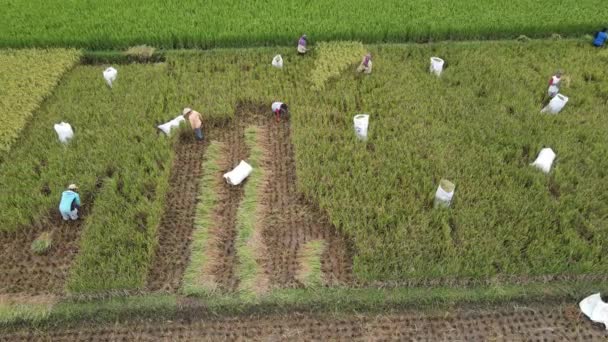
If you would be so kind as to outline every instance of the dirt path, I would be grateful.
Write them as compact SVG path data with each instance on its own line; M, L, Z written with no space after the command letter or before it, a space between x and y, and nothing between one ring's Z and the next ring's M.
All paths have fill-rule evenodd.
M265 210L264 229L263 233L269 256L266 262L266 270L273 285L283 287L297 287L301 286L295 278L298 268L298 250L308 241L319 239L323 239L327 244L322 260L322 269L327 283L348 282L352 279L352 258L347 247L346 240L340 237L335 227L330 224L326 215L320 211L318 207L308 202L297 190L295 158L293 145L291 141L290 125L288 120L282 120L279 124L268 118L265 123L267 136L263 137L265 146L269 154L264 160L264 167L268 175L269 181L265 184L261 204Z
M194 226L195 211L199 189L198 189L202 171L201 166L203 156L207 143L198 142L191 136L182 136L176 146L175 155L169 182L169 188L165 205L164 214L158 229L158 244L148 276L148 289L154 291L167 291L174 292L180 287L182 276L189 260L191 236Z
M60 294L64 293L64 285L69 273L69 269L79 249L79 239L84 223L83 219L71 222L64 222L58 212L52 212L41 224L19 230L13 233L0 233L0 293L25 293L29 295ZM45 255L37 255L31 251L31 243L44 231L52 231L52 247Z
M44 331L24 330L0 335L0 340L15 341L47 340L60 341L169 341L180 340L197 341L212 340L303 341L313 340L320 341L348 340L367 341L393 340L410 341L607 341L608 334L603 327L590 322L578 314L576 307L539 308L535 307L512 307L493 311L456 311L427 314L420 312L408 312L386 315L367 315L347 316L338 318L315 315L292 314L280 316L274 315L262 317L236 317L209 319L196 319L158 322L150 321L137 321L105 325L81 325Z

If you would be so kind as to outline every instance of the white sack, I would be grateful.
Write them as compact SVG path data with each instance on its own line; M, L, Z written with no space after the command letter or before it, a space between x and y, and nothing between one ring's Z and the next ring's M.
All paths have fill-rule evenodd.
M568 97L565 96L561 94L558 94L554 96L546 107L542 109L541 113L547 113L556 114L560 112L564 107L568 101Z
M430 60L430 72L435 74L436 76L440 76L442 72L444 63L444 60L440 58L436 57L431 57Z
M555 152L550 148L543 148L540 152L537 158L531 165L532 165L542 170L543 172L548 173L550 172L552 165L553 162L556 156Z
M273 58L272 62L272 66L279 68L282 68L283 66L283 60L281 55L277 55Z
M451 182L442 178L435 194L435 198L434 205L436 207L441 206L445 207L449 207L455 191L455 185Z
M169 135L171 130L175 128L179 127L180 123L186 120L185 119L182 115L180 115L168 122L160 125L156 126L161 130L167 135Z
M115 68L111 67L110 67L103 71L103 76L110 88L112 88L112 83L116 80L117 76L117 71Z
M602 301L600 293L596 293L587 297L580 302L579 306L582 312L590 319L595 322L604 324L608 331L608 304Z
M234 185L238 185L246 178L252 173L253 168L249 164L244 161L241 161L238 166L231 171L223 175L224 178L228 184Z
M369 120L369 115L367 114L359 114L354 116L354 126L355 132L357 137L362 140L366 140L367 139Z
M71 125L68 123L62 122L59 124L55 124L54 127L59 139L61 143L66 143L71 139L72 139L74 134Z

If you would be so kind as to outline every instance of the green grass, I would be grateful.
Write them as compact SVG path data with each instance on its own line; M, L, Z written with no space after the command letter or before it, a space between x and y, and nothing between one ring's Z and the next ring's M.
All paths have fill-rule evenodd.
M216 191L217 183L216 177L220 169L219 164L222 156L220 155L222 144L216 141L212 141L206 151L202 167L203 173L200 184L199 197L199 201L197 205L195 223L195 228L191 245L191 251L189 264L184 274L182 288L182 292L187 295L197 295L210 294L214 292L216 287L214 283L205 279L204 271L209 261L208 259L207 250L209 243L209 227L211 227L213 220L213 210L218 203Z
M51 248L52 244L52 240L51 233L49 232L43 232L33 241L31 245L31 249L34 253L39 254L43 254L45 253Z
M260 128L252 126L245 129L245 143L250 151L249 156L246 161L252 166L253 170L250 176L246 179L243 197L237 211L236 224L237 233L236 242L236 252L238 259L238 264L236 270L237 276L239 280L239 290L240 294L243 298L248 299L255 297L264 285L260 283L260 277L263 272L258 262L259 243L261 243L261 233L256 231L259 227L259 222L260 218L258 214L258 205L260 197L260 192L265 172L261 165L261 160L263 156L263 151L260 145Z
M323 240L314 240L308 242L303 246L299 262L300 262L300 268L296 277L304 286L308 288L321 286L323 283L321 265L321 259L323 251L326 247L326 246Z
M187 0L177 3L157 0L128 2L112 0L102 2L62 1L19 1L1 0L0 22L4 24L0 32L0 47L53 46L72 46L93 49L124 49L132 45L146 44L164 48L221 47L272 45L295 45L299 35L306 32L313 41L328 40L361 40L365 42L393 42L453 39L491 39L507 37L514 38L522 34L533 36L548 36L553 33L565 35L578 35L595 31L605 24L605 18L599 10L605 4L598 0L567 0L559 2L516 0L507 2L495 0L410 1L390 0L382 2L333 0L307 2L278 0L252 2Z
M0 63L4 70L0 74L0 82L2 86L0 90L0 163L10 147L17 139L21 131L32 117L33 113L44 99L49 96L63 74L77 63L81 52L76 50L52 49L47 50L35 49L28 50L0 50Z

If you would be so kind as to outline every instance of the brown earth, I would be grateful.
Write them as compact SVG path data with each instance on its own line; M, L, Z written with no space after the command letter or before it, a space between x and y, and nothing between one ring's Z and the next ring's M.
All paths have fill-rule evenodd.
M134 321L103 325L81 323L67 328L55 328L48 330L21 330L0 335L0 340L13 341L49 340L58 341L164 341L187 340L191 341L220 340L255 340L259 341L308 340L325 341L344 340L450 341L607 341L608 334L601 325L593 324L578 313L577 307L507 307L495 310L459 310L433 313L409 312L381 315L334 316L301 314L273 315L258 317L233 317L206 319L195 318L170 321Z
M352 281L352 257L346 241L329 222L327 216L315 205L306 200L302 194L298 192L296 186L297 182L294 149L291 139L290 125L289 120L282 120L278 124L271 118L267 118L264 131L266 135L262 137L265 150L269 153L264 157L262 166L267 174L267 178L260 203L265 213L263 235L267 250L268 257L265 263L266 272L273 286L286 287L299 287L303 286L296 279L296 274L301 266L298 262L298 252L308 241L320 239L324 239L327 245L321 260L324 277L327 283L344 283Z
M180 133L180 140L176 143L174 159L169 180L169 187L166 199L164 213L158 229L158 243L148 277L147 289L154 291L176 291L180 286L183 273L188 263L190 252L190 240L194 225L195 211L202 169L201 168L202 159L207 143L195 141L192 131L184 131Z
M79 239L84 223L82 218L76 221L64 222L58 212L50 212L47 217L43 218L41 223L9 233L5 232L0 233L0 293L25 293L29 295L60 294L64 293L64 285L69 273L69 269L79 249ZM45 255L37 255L31 249L31 244L39 235L46 231L52 232L52 247ZM83 207L82 215L86 215L86 207Z

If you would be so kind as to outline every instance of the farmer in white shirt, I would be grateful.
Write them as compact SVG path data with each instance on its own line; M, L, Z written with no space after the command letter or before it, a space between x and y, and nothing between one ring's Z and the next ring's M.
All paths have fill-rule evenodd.
M284 116L288 114L288 107L286 104L276 101L278 102L273 102L271 106L272 111L275 115L276 122L280 122L281 115L282 116Z
M561 79L562 75L561 71L557 71L551 78L549 82L548 95L552 98L556 96L559 92L562 78Z

